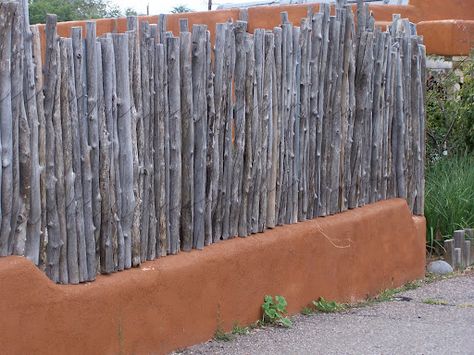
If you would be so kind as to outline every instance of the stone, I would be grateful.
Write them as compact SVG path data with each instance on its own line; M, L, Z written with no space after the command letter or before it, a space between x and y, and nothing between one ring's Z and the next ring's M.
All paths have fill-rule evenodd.
M427 272L439 275L443 275L448 274L453 272L453 267L445 261L441 260L437 260L437 261L430 262L427 267Z

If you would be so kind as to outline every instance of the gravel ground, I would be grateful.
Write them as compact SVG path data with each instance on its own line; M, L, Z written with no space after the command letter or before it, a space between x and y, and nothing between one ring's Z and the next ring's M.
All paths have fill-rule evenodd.
M299 315L292 317L293 325L290 329L274 327L256 328L246 335L241 335L228 342L212 341L191 347L179 353L182 354L363 354L474 354L474 273L467 275L446 279L428 284L416 289L397 294L392 301L371 304L360 308L352 308L338 313L326 314L318 313L308 316ZM430 300L437 300L439 304L426 304Z

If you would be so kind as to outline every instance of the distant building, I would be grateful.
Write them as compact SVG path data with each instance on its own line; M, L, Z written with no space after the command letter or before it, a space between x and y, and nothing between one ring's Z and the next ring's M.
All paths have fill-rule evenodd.
M297 4L312 3L335 3L335 0L321 0L317 1L313 0L257 0L255 1L244 1L241 3L223 3L217 6L217 9L240 8L245 8L258 6L279 5ZM365 2L376 3L380 4L401 5L407 5L409 2L409 0L365 0ZM348 0L347 3L356 3L358 0Z

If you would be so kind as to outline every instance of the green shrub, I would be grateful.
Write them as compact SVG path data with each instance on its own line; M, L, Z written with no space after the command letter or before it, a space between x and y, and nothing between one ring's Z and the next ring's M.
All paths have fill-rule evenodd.
M425 210L425 216L427 220L427 245L431 252L439 253L442 249L442 244L443 240L450 236L454 230L470 227L474 227L474 156L469 156L444 158L430 165L426 172L426 180L425 189L426 193Z
M449 156L466 155L474 153L474 52L457 66L455 70L441 73L434 71L428 73L426 100L426 120L427 142L426 150L428 161L432 162L446 155Z

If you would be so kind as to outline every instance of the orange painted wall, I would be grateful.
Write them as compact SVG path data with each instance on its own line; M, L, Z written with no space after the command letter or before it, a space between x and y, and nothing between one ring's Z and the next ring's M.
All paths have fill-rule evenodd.
M236 321L245 326L259 319L264 295L283 295L287 299L289 313L295 314L317 297L340 301L356 301L424 276L425 270L425 218L412 216L406 202L400 198L369 205L332 216L280 227L245 238L238 238L211 245L200 251L185 252L142 264L139 268L107 276L100 274L95 282L78 285L62 286L53 283L29 261L21 257L0 257L0 354L161 354L210 339L219 326L228 332Z
M386 5L369 5L379 25L384 25L392 19L392 14L399 14L413 22L422 24L419 28L419 34L423 35L427 49L427 53L445 55L467 55L474 43L474 33L471 21L474 20L474 0L410 0L410 4L406 6ZM319 10L319 4L305 4L274 6L263 6L248 8L248 29L251 33L257 28L271 29L280 24L280 12L287 11L291 22L298 25L302 17L306 16L308 6L312 6L315 12ZM167 18L168 29L177 35L179 31L179 18L188 17L190 27L194 24L206 24L211 33L211 39L214 40L214 31L216 23L224 22L230 19L234 21L239 19L239 9L227 9L208 12L197 12L182 14L169 14ZM126 18L104 19L97 20L97 35L109 32L124 32L126 28ZM58 32L60 36L69 36L70 28L74 26L84 26L84 21L73 21L58 24ZM159 16L142 16L151 23L157 23ZM44 26L40 24L40 29L44 44ZM447 25L446 20L457 20Z

